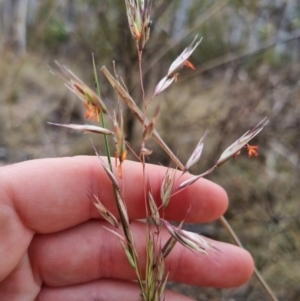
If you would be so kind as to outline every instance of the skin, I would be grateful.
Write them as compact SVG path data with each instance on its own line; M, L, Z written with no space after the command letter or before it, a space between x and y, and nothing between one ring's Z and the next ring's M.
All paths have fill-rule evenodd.
M138 286L131 281L135 276L128 263L117 238L102 226L109 226L100 216L93 204L95 195L117 217L110 181L96 157L82 157L33 160L0 168L0 300L12 301L109 300L140 300ZM178 243L166 259L166 269L170 271L169 280L193 285L225 288L239 286L249 279L253 270L253 261L249 252L232 245L215 241L210 241L219 251L209 251L209 256L192 252ZM172 197L169 205L164 214L166 219L176 221L184 219L189 208L187 222L208 222L216 219L225 212L228 204L227 195L221 187L205 179L201 179L191 186ZM137 249L140 255L141 267L145 262L144 251L145 245L145 224L134 220L145 218L143 192L143 178L141 165L130 161L124 161L123 166L123 178L120 182L129 215ZM164 167L147 165L146 170L154 198L159 199L161 181L166 171ZM186 297L168 291L164 300L192 300ZM168 232L161 230L162 243L169 238ZM178 182L185 180L191 175L183 175Z

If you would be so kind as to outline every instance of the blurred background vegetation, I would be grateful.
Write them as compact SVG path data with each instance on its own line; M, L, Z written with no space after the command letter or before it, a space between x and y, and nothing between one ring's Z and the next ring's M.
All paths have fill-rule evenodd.
M146 93L150 97L156 84L165 74L170 64L197 34L204 37L191 59L197 70L182 70L177 83L157 97L154 102L161 102L162 112L158 129L164 139L184 163L206 129L210 129L202 159L192 172L201 173L212 165L225 148L264 117L268 117L270 122L253 143L259 145L259 157L248 159L245 153L220 168L208 177L227 189L230 200L230 207L226 215L244 245L252 254L259 269L280 300L300 301L300 199L300 163L300 4L298 0L208 1L176 0L170 1L154 0L151 38L146 47L143 64ZM117 73L124 81L131 95L139 104L141 99L136 49L129 32L124 2L119 0L0 0L0 165L36 158L93 154L89 137L63 129L52 128L46 122L85 123L82 105L64 86L60 81L49 73L46 65L52 65L55 59L66 65L90 86L94 86L91 58L91 53L95 54L98 68L105 64L112 71L112 60L115 61ZM183 291L199 300L268 300L267 295L254 278L243 287L227 290L206 289L173 285L174 289ZM131 114L124 108L126 115L126 127L127 139L134 149L138 149L141 139L138 125ZM215 239L231 241L219 222L206 225L188 227ZM104 77L100 75L102 95L111 111L116 107L116 96ZM155 151L150 160L168 165L169 160L154 142L152 147ZM98 138L93 138L98 145Z

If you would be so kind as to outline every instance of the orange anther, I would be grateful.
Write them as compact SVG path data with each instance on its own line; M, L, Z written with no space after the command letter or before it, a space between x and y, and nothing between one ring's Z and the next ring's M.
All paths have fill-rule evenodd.
M256 157L258 156L258 152L257 151L259 147L256 145L257 146L252 146L248 144L247 143L246 148L248 152L248 156L249 158L253 156L252 155L256 156Z
M185 61L185 66L193 70L195 70L196 69L194 65L188 60Z

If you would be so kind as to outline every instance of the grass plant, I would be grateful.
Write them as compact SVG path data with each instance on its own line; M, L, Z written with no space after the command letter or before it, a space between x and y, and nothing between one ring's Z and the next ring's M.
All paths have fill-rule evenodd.
M217 252L216 248L201 235L183 230L184 221L178 226L171 225L164 218L164 211L168 206L172 196L178 193L214 171L230 159L238 157L241 151L247 150L249 158L258 156L258 146L248 144L269 122L266 117L250 130L245 133L221 153L220 157L216 161L209 169L184 181L180 177L176 179L174 170L178 169L182 170L182 175L190 170L200 159L208 131L205 131L185 165L181 163L157 132L156 128L160 113L160 105L156 105L152 118L148 118L148 107L154 104L156 96L162 93L176 82L182 68L186 67L195 70L195 68L189 59L202 41L196 36L189 46L183 50L169 68L166 74L157 84L151 97L147 100L145 95L142 63L143 59L143 52L150 37L152 0L125 0L127 16L130 30L137 49L137 56L142 97L142 108L140 109L127 91L124 81L111 74L105 66L100 69L118 95L139 121L141 125L142 136L139 150L135 152L126 142L122 112L120 104L115 110L109 110L101 97L96 65L93 56L93 67L97 91L96 93L80 79L67 67L56 62L57 67L54 69L50 68L52 73L62 78L66 85L82 102L86 110L86 118L98 122L100 126L50 123L54 125L70 128L79 131L97 133L104 136L107 161L100 156L95 146L95 152L101 164L111 181L112 187L119 216L115 217L100 201L95 194L94 203L100 214L111 226L106 230L118 238L130 265L135 272L136 278L140 288L141 297L142 301L155 301L164 300L164 291L168 278L169 271L165 269L165 260L177 242L200 256L209 256L210 252ZM136 249L125 202L119 183L123 176L122 163L126 160L128 151L131 151L140 163L143 170L144 201L147 214L147 230L145 234L147 243L146 251L146 263L145 276L143 274L138 253ZM147 180L146 160L153 152L148 146L148 141L153 138L167 154L173 164L173 169L169 168L161 184L161 193L158 199L153 196L151 190L151 184ZM237 245L243 246L225 218L221 216L221 221ZM268 293L272 300L277 300L275 295L255 268L256 275ZM171 238L162 245L160 238L161 227L167 228ZM108 137L112 137L115 150L113 156L109 148ZM114 156L116 171L113 167L112 160ZM110 121L111 127L107 126L105 121ZM186 208L186 215L189 215L189 208ZM121 234L117 229L122 228Z

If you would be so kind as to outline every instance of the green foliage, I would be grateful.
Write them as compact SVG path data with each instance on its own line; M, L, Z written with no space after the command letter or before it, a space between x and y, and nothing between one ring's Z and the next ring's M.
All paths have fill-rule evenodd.
M64 24L61 21L57 20L51 20L51 21L45 29L44 34L43 32L43 37L45 45L48 49L55 49L58 45L67 41L69 37L69 35Z

